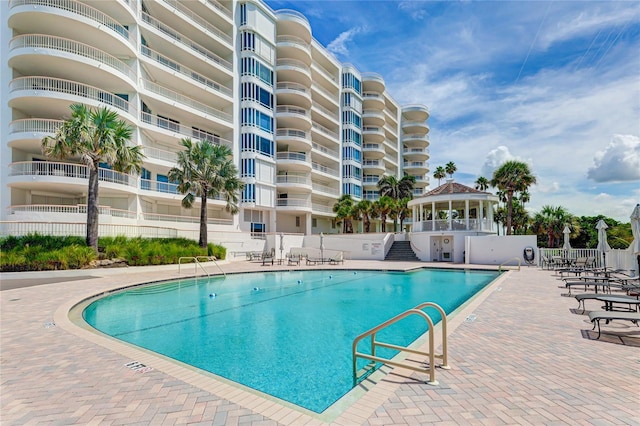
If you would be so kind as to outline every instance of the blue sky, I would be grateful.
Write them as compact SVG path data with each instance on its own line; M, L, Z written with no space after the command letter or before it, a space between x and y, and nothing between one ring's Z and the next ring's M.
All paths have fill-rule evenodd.
M400 104L419 103L430 107L430 170L451 161L457 165L456 181L472 186L478 175L490 177L496 166L511 158L528 162L539 182L531 190L531 201L527 208L533 213L545 205L563 206L576 215L605 215L627 223L634 206L640 202L640 2L636 1L459 1L298 1L266 1L274 9L295 9L308 17L315 38L344 62L351 62L362 72L377 72L385 79L388 90ZM432 178L432 188L438 183Z

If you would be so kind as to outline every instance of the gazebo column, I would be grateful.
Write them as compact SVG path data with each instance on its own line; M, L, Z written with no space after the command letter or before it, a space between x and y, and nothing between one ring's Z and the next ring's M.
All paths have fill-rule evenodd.
M465 229L468 230L469 230L469 199L465 200Z
M452 230L452 200L449 200L449 204L448 223L448 230Z
M433 232L434 231L436 230L435 220L436 216L435 206L435 202L433 202L431 203L432 217L432 224L431 222L432 228L431 226Z
M478 230L481 231L483 230L483 217L484 213L483 211L484 205L484 201L481 200L479 203L479 210L478 219L479 221Z
M494 220L493 213L493 209L489 203L488 208L488 215L487 213L489 223L490 225L490 229L493 229Z

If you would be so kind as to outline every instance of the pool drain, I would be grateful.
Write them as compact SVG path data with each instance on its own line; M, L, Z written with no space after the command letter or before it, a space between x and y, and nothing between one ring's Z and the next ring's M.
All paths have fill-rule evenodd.
M146 366L146 365L136 361L133 361L128 363L124 364L124 366L136 372L141 373L145 373L152 370L154 369L151 367Z

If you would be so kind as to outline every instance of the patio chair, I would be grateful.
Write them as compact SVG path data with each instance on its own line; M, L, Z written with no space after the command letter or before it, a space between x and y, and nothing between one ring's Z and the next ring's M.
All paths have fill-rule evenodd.
M295 254L289 253L287 257L288 261L288 265L300 265L300 261L301 257L299 254Z
M336 265L339 263L345 264L344 263L343 251L339 251L338 253L328 259L330 264L332 264Z
M630 307L632 303L637 306L638 301L638 297L623 295L609 296L601 294L595 293L585 293L581 294L576 294L575 297L578 303L578 308L582 307L582 313L586 312L585 301L588 300L598 300L602 301L606 303L608 298L615 298L614 303L625 303L625 301L629 301Z
M274 263L275 255L275 248L273 248L269 251L267 251L263 252L262 257L262 264L263 266L268 264L270 260L271 265L275 264Z
M589 313L589 319L594 325L592 330L595 330L597 324L598 332L597 340L599 339L601 334L600 323L601 320L606 320L607 323L612 320L623 320L630 321L637 326L640 326L640 312L609 311L593 311Z

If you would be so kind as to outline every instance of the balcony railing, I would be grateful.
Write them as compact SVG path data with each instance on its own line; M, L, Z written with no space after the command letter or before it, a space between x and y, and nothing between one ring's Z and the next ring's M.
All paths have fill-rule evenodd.
M401 137L404 139L419 139L427 141L429 140L428 134L417 133L413 133L411 134L406 134Z
M10 123L9 130L9 134L22 133L46 133L55 134L58 128L63 124L63 120L58 120L34 118L30 118L24 119L15 120Z
M184 95L152 82L148 80L142 80L144 88L154 93L162 96L173 101L178 102L186 106L188 106L203 113L216 117L231 124L232 122L232 115L211 107Z
M365 100L370 99L378 99L384 102L384 97L381 95L375 92L363 92L363 97Z
M276 41L277 44L284 43L292 44L297 45L303 48L308 50L310 47L309 43L306 42L301 38L294 36L290 36L284 35L286 36L277 36Z
M191 51L200 55L230 71L234 70L233 69L232 63L224 59L183 35L169 26L152 17L144 12L140 12L141 20L178 42Z
M427 167L427 162L425 161L406 161L403 163L403 167L416 167L423 168Z
M158 221L180 223L200 223L200 217L189 216L171 215L152 213L144 212L140 214L143 220L154 221ZM216 225L232 225L233 219L212 218L208 218L207 224Z
M307 158L307 154L298 152L277 152L276 157L277 160L290 160L301 161L305 162L308 161Z
M319 212L328 213L333 213L333 208L330 206L316 203L312 203L312 210Z
M308 118L309 116L309 111L295 106L277 106L276 111L276 113L281 114L285 113L288 114L294 114L303 116Z
M379 176L365 176L363 179L363 183L373 183L377 184L379 182L380 178Z
M89 175L88 167L84 165L69 163L42 161L26 162L18 162L9 164L9 176L57 176L61 177L87 179ZM98 168L98 177L99 181L114 183L134 187L138 184L136 176L124 174L110 169L102 168Z
M193 138L199 140L205 140L218 145L224 145L230 148L232 147L232 142L214 135L214 134L193 128L190 126L170 121L165 118L143 112L141 112L140 117L141 121L143 122L168 131L179 134L188 138Z
M72 81L47 77L21 77L15 79L10 82L9 91L12 92L23 90L44 91L68 94L103 103L123 111L131 113L135 113L136 109L131 104L125 100L112 93L106 92L101 89Z
M333 195L337 197L339 195L339 191L337 188L322 184L316 182L312 184L312 187L313 191L322 192L324 193Z
M430 151L429 150L428 148L407 148L403 149L403 151L404 154L414 154L412 153L419 154L426 154L428 155Z
M327 116L331 119L338 122L339 118L338 111L332 111L327 108L324 107L318 103L314 103L312 107L314 109L321 112Z
M310 68L303 62L298 60L292 59L278 59L276 63L276 67L289 67L298 68L304 70L305 73L310 74Z
M99 23L108 28L131 43L134 43L133 35L122 25L118 22L102 12L84 3L72 0L11 0L10 5L11 8L21 6L42 6L56 8L79 15Z
M166 161L172 163L176 163L178 158L178 154L176 152L170 151L165 150L154 147L147 146L143 146L143 152L146 157Z
M172 60L145 46L141 46L141 53L145 56L164 66L165 66L191 79L223 94L228 96L232 96L232 90L224 86L222 86L214 81L191 69Z
M287 198L285 199L277 199L276 202L276 206L279 207L297 207L310 208L312 203L308 200L304 199L299 199Z
M300 92L309 95L309 91L308 88L301 84L293 82L278 82L276 86L277 91L278 90L288 90Z
M14 205L9 207L9 214L14 214L20 212L49 213L80 214L87 214L87 204L67 205L46 205L40 204L38 205ZM136 212L127 210L113 208L109 206L98 206L99 214L115 217L135 219L137 216Z
M226 42L230 44L232 43L232 37L226 34L217 28L209 24L206 20L201 17L196 13L184 6L182 3L175 0L162 0L166 3L176 10L177 10L181 13L200 26L207 32L214 34Z
M427 220L414 222L413 227L414 231L474 231L495 231L495 223L488 219L469 219L468 221L468 227L465 219L458 219L452 220L450 224L448 219Z
M336 159L340 158L339 157L339 152L335 150L333 150L323 146L316 143L312 143L313 150L314 149L328 155Z
M29 34L14 37L10 43L10 50L22 48L27 48L50 49L73 54L86 58L94 60L110 67L124 74L134 81L136 80L136 75L134 70L124 62L113 56L103 51L91 46L72 40L64 38L38 34Z
M323 126L317 123L313 122L311 127L319 132L324 134L334 139L338 139L339 138L338 133L334 132Z
M281 128L276 130L276 137L294 137L304 139L308 139L308 136L306 132L300 130L287 128Z
M384 167L383 162L380 160L365 160L362 162L363 166L364 167Z
M339 172L338 169L326 166L322 164L314 162L312 162L312 166L313 170L315 170L321 172L337 177Z
M232 18L232 12L224 6L217 1L215 0L207 0L207 4L211 5L211 6L220 11L226 16L229 18Z
M276 183L296 184L311 185L311 180L310 176L302 175L287 174L285 175L276 175Z

